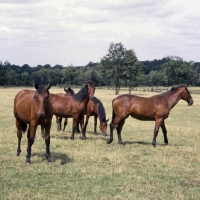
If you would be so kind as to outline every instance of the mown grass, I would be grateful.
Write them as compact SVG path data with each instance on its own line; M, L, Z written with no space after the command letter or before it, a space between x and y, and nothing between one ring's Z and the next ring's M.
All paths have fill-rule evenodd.
M166 125L168 132L169 146L164 146L163 136L161 130L157 138L157 147L153 148L151 144L154 126L154 122L148 122L140 121L130 118L127 119L122 131L122 138L125 145L118 145L116 131L114 133L114 141L109 145L105 144L109 136L105 137L101 136L99 130L97 135L93 135L93 118L90 118L87 131L87 140L82 141L76 133L74 142L69 139L71 133L71 120L70 120L65 132L57 132L56 129L55 117L53 117L51 133L51 152L53 163L48 165L45 156L45 145L38 128L35 142L32 147L31 165L27 166L25 163L27 141L26 134L23 135L22 142L22 154L18 157L16 156L17 140L15 122L13 114L13 102L15 94L23 88L0 88L0 114L1 118L0 123L0 199L61 199L143 199L200 199L200 137L199 133L200 105L200 94L192 94L194 101L194 105L189 107L186 102L181 101L173 108L169 117L166 121ZM112 99L116 97L113 90L97 89L94 95L101 100L106 110L107 118L111 118L111 105ZM132 93L144 96L150 96L158 93L139 91L132 91ZM63 88L57 88L53 87L49 90L53 93L63 92ZM120 94L127 93L124 89Z

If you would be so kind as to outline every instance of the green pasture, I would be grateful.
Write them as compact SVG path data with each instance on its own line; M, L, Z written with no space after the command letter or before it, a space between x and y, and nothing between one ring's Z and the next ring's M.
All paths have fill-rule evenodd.
M75 134L75 140L71 141L69 138L71 134L71 118L65 131L57 132L56 128L55 115L52 121L50 150L53 163L48 165L45 156L45 143L40 134L40 127L38 127L35 142L32 147L31 165L25 165L27 141L26 134L23 135L21 146L22 150L20 157L16 157L17 143L15 120L13 113L13 101L16 93L24 88L0 88L0 200L16 200L20 199L33 200L39 199L42 200L62 200L66 199L79 200L125 200L135 200L133 199L145 200L149 199L154 200L196 200L200 199L200 88L189 88L195 103L189 107L186 102L181 100L171 111L169 117L165 122L168 133L169 145L165 147L161 130L158 135L156 149L151 144L153 136L154 122L146 122L133 119L129 117L126 121L122 131L122 139L125 144L120 146L117 142L117 138L116 129L114 132L114 141L109 145L105 143L109 136L109 126L108 129L108 136L104 137L100 135L99 128L97 136L93 134L93 117L90 118L86 134L87 140L81 140L79 134ZM111 116L112 110L111 105L112 100L116 97L114 90L110 89L96 88L95 96L101 100L105 108L107 116L111 121ZM142 88L138 88L131 93L147 97L160 93ZM62 88L53 87L49 90L52 93L64 92ZM128 90L122 89L119 94L127 93ZM80 89L75 88L75 93ZM165 88L160 91L164 92Z

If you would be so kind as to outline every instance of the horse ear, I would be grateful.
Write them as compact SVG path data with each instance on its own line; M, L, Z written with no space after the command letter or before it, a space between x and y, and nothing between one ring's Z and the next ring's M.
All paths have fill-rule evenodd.
M67 92L66 88L64 88L64 91Z
M45 89L49 90L51 86L51 82Z
M39 87L37 83L35 83L35 89L38 89Z

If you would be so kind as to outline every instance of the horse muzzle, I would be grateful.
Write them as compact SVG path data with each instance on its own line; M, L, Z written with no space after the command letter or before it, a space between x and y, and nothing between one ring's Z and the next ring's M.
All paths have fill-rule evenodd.
M38 118L44 118L45 117L45 113L43 112L40 113L39 111L37 115L38 115Z
M90 95L89 99L90 97L90 100L93 100L94 96Z
M189 107L190 106L193 105L194 101L192 100L188 102Z

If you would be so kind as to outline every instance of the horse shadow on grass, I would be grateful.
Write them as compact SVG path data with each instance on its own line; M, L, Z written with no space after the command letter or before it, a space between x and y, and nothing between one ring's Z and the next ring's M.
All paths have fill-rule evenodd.
M52 163L54 163L58 161L59 162L60 160L60 165L64 165L71 162L74 162L74 159L70 158L65 154L56 152L51 152L51 155ZM41 160L46 160L45 154L43 153L42 153L38 152L40 153L34 153L33 152L32 157L37 156L41 158L43 159Z

